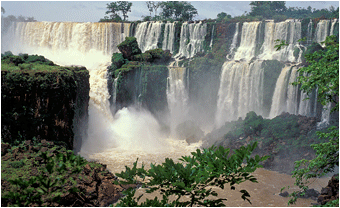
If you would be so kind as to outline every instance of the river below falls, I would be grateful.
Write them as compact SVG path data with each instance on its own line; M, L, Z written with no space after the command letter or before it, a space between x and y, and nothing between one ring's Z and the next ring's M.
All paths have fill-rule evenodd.
M290 186L290 189L286 190L290 193L298 189L293 186L295 180L289 175L280 173L261 168L256 170L253 174L257 179L259 183L253 183L248 181L236 186L236 191L230 190L228 184L224 190L217 190L219 196L229 199L225 203L226 206L233 207L243 206L268 207L287 207L289 198L279 196L281 188L285 186ZM189 145L184 141L171 139L167 139L168 146L168 150L163 152L161 151L157 152L136 151L133 150L129 151L122 149L115 148L109 149L99 153L83 153L83 156L87 158L107 165L108 170L113 173L119 173L124 170L126 166L132 167L138 157L138 167L140 167L143 162L148 169L150 163L154 163L159 164L163 162L165 158L172 158L176 163L181 156L188 155L199 147L201 143L196 143ZM322 187L326 186L330 178L331 177L325 177L314 181L309 187L314 189L320 192ZM317 202L311 199L298 199L297 202L294 206L301 207L307 207ZM251 204L241 198L241 193L238 191L242 189L249 191ZM140 189L135 193L138 195L145 193L145 189ZM154 195L147 194L149 195L147 196L154 197Z

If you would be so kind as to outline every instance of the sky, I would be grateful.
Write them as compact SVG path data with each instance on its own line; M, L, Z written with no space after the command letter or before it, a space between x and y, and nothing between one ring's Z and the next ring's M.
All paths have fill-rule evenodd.
M113 1L1 1L1 5L5 10L4 16L12 15L17 16L21 15L27 17L33 17L39 21L47 21L60 22L64 21L75 22L97 22L106 15L106 4ZM220 12L224 12L233 16L239 16L250 11L249 1L188 1L197 9L198 13L194 20L210 19L208 18L215 19ZM286 7L299 7L306 8L309 6L316 9L329 8L330 6L339 7L339 1L286 1ZM146 16L150 15L146 5L145 1L129 1L133 3L131 10L128 14L128 20L133 21L142 19L142 16Z

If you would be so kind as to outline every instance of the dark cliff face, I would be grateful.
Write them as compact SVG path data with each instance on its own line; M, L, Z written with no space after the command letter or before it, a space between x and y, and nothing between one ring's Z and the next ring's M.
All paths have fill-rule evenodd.
M43 66L46 70L25 69L24 65L20 70L13 70L10 65L3 64L1 75L1 99L2 103L1 108L2 112L1 117L1 124L2 128L1 135L3 142L14 143L17 141L28 140L35 138L39 141L43 139L64 143L71 149L79 150L81 137L85 132L87 124L89 93L89 72L83 67L73 67Z

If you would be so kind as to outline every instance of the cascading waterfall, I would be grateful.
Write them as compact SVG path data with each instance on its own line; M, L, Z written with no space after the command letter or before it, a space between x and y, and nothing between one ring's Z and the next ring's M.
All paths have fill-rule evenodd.
M245 117L246 113L250 111L254 111L258 114L262 114L263 96L263 84L264 72L262 66L262 61L257 61L249 65L244 62L229 61L231 62L225 62L222 68L221 80L220 87L218 93L218 97L216 117L216 124L219 128L227 121L237 120L240 117Z
M175 23L176 22L172 23L169 22L165 24L164 39L163 37L162 49L165 50L169 50L172 54L174 50L175 36Z
M300 91L298 86L291 85L291 83L296 81L298 74L298 64L292 65L285 64L276 82L270 109L264 109L263 105L263 78L264 80L263 70L261 66L262 60L277 60L287 62L301 62L302 51L302 47L297 40L301 39L301 22L297 20L287 20L284 22L275 23L271 20L264 23L258 22L243 23L241 35L241 42L235 53L233 60L228 60L222 67L220 86L218 94L217 108L215 118L215 127L221 127L227 121L236 120L240 117L244 117L250 111L254 111L262 116L264 112L269 112L269 117L272 118L279 115L283 112L288 112L294 114L300 114L308 116L316 116L316 97L314 94L307 100L303 99L306 95ZM288 45L279 51L275 51L276 39L284 40ZM236 29L233 38L231 50L236 43L238 30ZM258 35L262 33L259 30L264 27L264 32L263 43ZM250 79L254 84L247 85L246 82L251 83ZM254 92L252 95L248 92Z
M185 121L186 121L188 113L188 92L185 85L186 85L186 81L187 73L186 68L180 67L173 67L169 66L168 69L169 69L169 73L167 87L166 91L167 95L167 99L170 113L170 126L171 134L174 135L175 129L177 125Z
M214 34L214 31L215 25L213 25L211 35L211 39L209 47L212 48L213 44L214 35L213 37Z
M324 107L322 111L321 121L317 123L317 128L320 129L324 128L329 125L330 116L331 106L332 106L331 103L329 103L325 106Z
M159 22L142 22L137 25L135 37L136 37L139 47L142 51L143 52L149 50L158 48L162 26L165 23Z
M250 60L255 56L255 52L257 32L259 26L261 22L245 22L243 24L241 36L241 40L240 45L235 54L234 59L234 60L238 60L243 59Z
M298 74L297 70L299 69L295 66L286 66L282 71L277 81L276 86L272 100L272 105L269 118L272 118L282 113L283 112L287 112L293 114L298 114L308 116L314 116L316 112L315 113L314 103L312 103L315 98L308 96L312 99L305 100L307 97L306 93L304 93L298 89L298 87L291 84L296 81Z
M120 71L118 75L114 80L112 86L112 101L111 112L114 112L112 113L116 112L116 108L117 92L118 80L120 76L121 72Z
M203 45L207 31L207 27L206 23L198 22L200 23L190 23L186 22L184 23L183 23L181 28L180 43L179 53L175 56L178 57L182 57L191 58L198 52L200 52L204 51Z
M239 32L239 23L240 22L236 23L234 36L233 37L232 44L231 44L229 53L226 58L230 60L232 59L234 52L235 49L237 45L237 40Z
M265 25L265 33L264 42L261 48L261 52L262 52L259 56L260 59L272 60L275 59L281 61L290 61L292 62L297 61L294 55L294 48L300 48L298 41L301 37L301 22L295 21L286 20L285 22L273 23L275 22L267 22ZM276 52L275 46L277 43L274 41L278 39L284 41L289 45Z
M2 51L10 50L14 53L18 53L23 50L26 53L37 53L37 51L41 51L45 53L60 53L61 51L70 55L75 51L78 53L88 54L95 50L110 55L114 52L118 52L117 45L124 40L125 36L129 34L130 23L84 23L62 22L17 22L12 24L5 36L3 40L11 40L15 39L17 41L6 41L7 44L2 44Z
M173 143L172 140L168 141L160 130L161 128L157 121L149 112L142 109L138 110L131 108L124 108L120 110L114 115L111 113L109 101L110 97L107 84L107 67L110 65L111 53L118 51L116 46L129 34L129 24L113 23L59 23L36 22L32 23L21 23L12 25L10 32L6 37L7 48L3 49L12 51L16 53L30 53L43 55L57 64L62 65L83 65L89 70L90 76L90 94L87 138L83 138L80 154L87 158L95 157L94 153L110 151L100 158L108 158L112 151L117 155L121 155L121 151L130 153L134 161L136 156L131 154L131 149L136 153L139 151L156 153L160 151L163 152L180 150L178 154L183 155L182 151L186 151L184 144Z
M330 36L333 35L334 31L335 24L337 23L338 19L333 19L331 20L332 22L330 32Z
M313 26L312 28L313 22L312 24L312 20L311 18L309 24L308 22L307 37L307 45L310 45L312 42L312 32Z
M320 43L326 40L327 35L328 37L329 31L328 29L329 27L330 20L320 20L320 22L318 22L315 34L315 41L318 43ZM324 47L324 44L321 45Z
M320 20L320 22L318 22L316 30L315 39L318 43L320 43L322 47L325 47L325 44L321 44L321 42L325 41L327 36L328 36L328 31L330 20ZM329 123L330 117L331 103L327 104L329 105L323 106L323 108L321 117L321 121L317 124L318 128L322 128L328 125ZM332 21L331 28L329 32L329 35L333 35L334 31L334 27L336 22L337 22L337 19L333 19Z
M148 50L155 49L160 47L160 45L163 50L170 50L170 53L173 53L174 49L175 37L175 26L176 22L172 23L168 22L167 23L159 22L144 22L137 24L135 37L136 37L139 46L143 53L144 52ZM164 28L163 38L162 35L162 30Z

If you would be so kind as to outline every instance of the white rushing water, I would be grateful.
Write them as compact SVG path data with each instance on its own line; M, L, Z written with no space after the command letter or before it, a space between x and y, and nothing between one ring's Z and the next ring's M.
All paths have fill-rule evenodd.
M154 49L158 48L158 46L160 39L162 25L165 23L159 22L143 22L138 24L136 28L136 32L135 36L137 40L140 49L144 52L148 50Z
M181 27L180 44L179 53L175 56L180 57L192 58L197 52L200 52L204 51L203 45L205 37L207 33L207 27L206 23L201 22L197 23L192 23L184 22Z
M234 36L233 37L229 52L229 53L226 58L230 60L231 60L233 56L235 51L234 51L237 45L237 40L239 32L239 23L240 22L236 23Z
M255 55L256 40L257 36L257 31L259 26L261 22L244 22L243 25L241 35L241 40L240 45L235 54L234 59L235 60L245 59L248 60L252 59Z
M240 117L245 117L246 113L250 111L254 111L258 114L262 114L263 96L263 78L264 74L263 68L261 68L262 63L261 61L257 61L249 65L244 62L238 62L232 61L230 62L225 62L222 67L222 71L220 87L218 93L218 99L216 115L216 125L219 127L223 125L226 121L236 120Z
M287 20L284 22L275 23L273 22L265 22L264 42L261 48L261 52L262 52L259 56L260 59L271 60L275 59L281 61L290 61L292 62L297 61L294 55L294 49L299 47L298 39L301 39L301 22L297 21L291 21ZM277 40L283 40L289 45L281 49L278 52L274 46L278 44L274 41Z
M79 153L86 158L97 160L101 162L114 160L119 163L116 168L132 164L138 156L143 162L164 162L164 156L173 157L179 157L187 154L199 147L200 143L189 145L184 141L178 141L165 135L162 131L161 126L151 113L143 109L136 109L132 107L125 108L118 110L116 114L112 114L112 110L115 106L110 106L109 99L116 99L110 97L107 82L107 68L110 64L111 54L118 51L116 45L123 41L129 33L129 24L113 23L73 23L35 22L33 23L19 23L12 25L7 36L3 38L2 45L7 47L1 48L5 51L10 50L15 53L26 53L43 55L57 64L64 65L80 65L84 66L89 70L90 76L90 94L87 138L82 138L82 146ZM115 80L112 87L117 87L117 80ZM157 24L154 24L155 29Z
M238 34L238 22L236 25L236 31L235 31L227 60L222 67L215 119L215 127L221 127L227 121L236 120L240 117L244 117L250 111L254 111L261 116L265 111L269 112L269 119L279 115L283 112L288 112L294 114L299 114L307 116L316 116L316 97L314 92L310 95L308 100L306 94L300 91L298 86L290 85L297 80L298 63L291 65L286 63L277 79L273 95L270 109L264 109L263 105L263 69L261 69L261 60L278 60L282 62L301 62L302 51L306 49L297 41L301 38L301 21L291 19L283 22L276 23L272 21L268 21L264 23L258 22L248 22L243 23L240 36L241 40L240 45L236 50L234 58L230 60L232 52L236 46ZM321 42L325 39L329 29L329 20L318 22L315 40ZM285 41L288 45L277 52L275 47L277 39ZM311 37L312 27L311 21L308 26L308 33ZM332 21L332 28L334 28L336 20ZM259 31L262 27L264 32ZM263 38L258 36L262 34ZM254 95L258 96L255 99Z
M188 102L189 98L188 93L185 82L186 82L187 73L186 68L182 67L178 67L168 66L169 74L167 82L167 87L166 91L167 95L167 99L170 115L170 130L172 135L174 135L175 129L177 125L187 120L188 118Z
M316 33L315 36L315 41L318 43L320 43L326 40L326 38L329 34L329 29L328 31L330 20L320 20L320 22L318 22L317 27L315 33ZM323 46L324 48L324 44L320 44Z
M162 49L165 50L169 50L172 55L174 51L175 35L175 26L176 22L172 23L169 22L165 24L164 39L163 37Z

